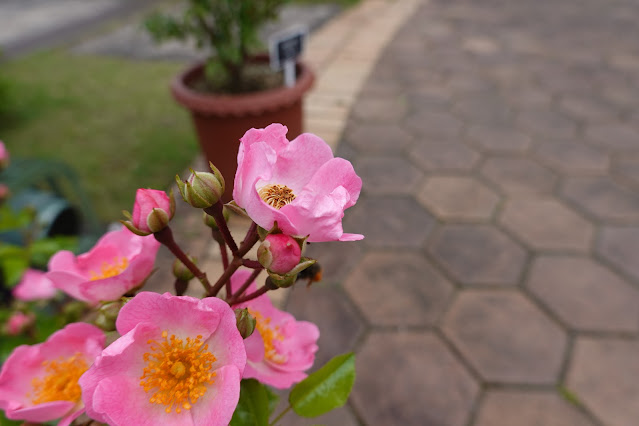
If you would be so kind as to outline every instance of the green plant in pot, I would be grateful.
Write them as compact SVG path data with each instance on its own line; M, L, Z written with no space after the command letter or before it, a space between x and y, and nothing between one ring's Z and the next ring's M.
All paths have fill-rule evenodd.
M224 176L235 176L239 140L247 129L265 127L272 123L282 123L289 128L289 140L302 133L303 114L302 97L312 87L314 76L309 68L302 63L296 65L297 78L294 87L284 87L281 73L270 70L268 56L260 53L259 30L264 24L276 18L279 10L286 0L187 0L180 15L156 13L146 19L145 26L157 42L175 39L183 41L192 40L198 48L208 53L207 59L188 68L171 82L171 92L177 101L191 111L201 148L207 159L215 163ZM228 182L223 199L228 202L232 197L232 182Z

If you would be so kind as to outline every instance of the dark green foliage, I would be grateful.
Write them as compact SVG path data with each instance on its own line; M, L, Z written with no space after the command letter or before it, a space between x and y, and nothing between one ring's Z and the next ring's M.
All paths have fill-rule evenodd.
M193 40L199 48L213 52L207 63L207 79L216 79L209 86L224 86L231 94L243 91L243 82L248 58L253 50L259 45L258 31L263 24L277 18L279 9L287 0L188 0L188 4L181 16L156 13L148 17L145 22L146 27L156 41L161 42L173 39L184 41Z

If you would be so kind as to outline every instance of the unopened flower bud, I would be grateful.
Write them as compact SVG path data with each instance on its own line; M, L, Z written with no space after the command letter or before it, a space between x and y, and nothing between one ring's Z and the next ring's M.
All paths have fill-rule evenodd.
M300 262L296 266L290 270L285 274L278 274L270 270L266 270L273 284L280 288L287 288L292 286L296 282L298 274L316 263L316 260L307 258L301 258Z
M269 234L259 247L257 252L258 260L267 270L280 274L286 274L290 271L300 262L301 256L301 249L296 240L289 236L284 234Z
M94 324L105 332L114 331L116 328L115 324L116 322L115 320L107 318L102 312L98 312L96 319L94 320Z
M176 181L181 194L184 201L196 208L207 208L217 203L224 192L225 188L224 180L221 174L213 164L209 163L213 173L203 172L196 172L191 169L191 174L187 180L183 181L176 175Z
M2 141L0 141L0 170L4 169L4 168L8 167L9 163L10 156L8 151L6 147Z
M127 228L136 234L143 236L158 232L167 227L175 212L175 203L173 194L167 195L166 192L152 189L137 189L136 196L132 215L127 212L122 213L130 220L126 221L121 221Z
M256 325L256 320L250 313L246 307L242 309L235 309L236 324L241 336L245 339L249 337L254 332Z
M116 301L110 302L101 306L99 310L100 313L104 314L105 317L111 320L116 320L122 307L124 302L120 300Z
M10 195L10 191L8 186L4 184L0 183L0 204L7 199Z
M183 262L176 258L173 264L172 271L174 276L179 280L188 282L190 280L194 278L193 272L186 267ZM191 261L196 264L196 259L190 256L188 256Z
M18 335L22 333L26 329L34 324L34 316L26 314L22 312L14 312L7 321L5 325L5 332L9 335Z

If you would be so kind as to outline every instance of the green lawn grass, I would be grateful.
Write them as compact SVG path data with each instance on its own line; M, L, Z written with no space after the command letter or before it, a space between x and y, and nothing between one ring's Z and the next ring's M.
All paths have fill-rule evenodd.
M0 122L0 140L4 141L13 155L22 157L33 156L63 160L75 169L91 198L102 222L121 219L121 209L131 210L136 189L141 187L166 188L175 175L187 167L199 150L188 114L172 100L168 88L169 81L184 65L179 63L137 62L104 57L71 54L61 49L33 54L17 60L2 64L2 73L11 84L11 114Z

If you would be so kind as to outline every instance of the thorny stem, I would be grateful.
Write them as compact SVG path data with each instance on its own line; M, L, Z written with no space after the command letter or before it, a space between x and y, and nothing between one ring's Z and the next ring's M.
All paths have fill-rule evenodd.
M223 215L223 205L221 201L219 201L213 205L209 207L204 209L207 214L213 217L226 243L229 247L234 257L238 256L238 248L231 234L225 219Z
M243 297L240 297L233 301L231 305L239 304L256 298L264 294L270 290L274 290L278 288L277 286L272 283L270 279L267 278L264 286L254 292L247 295Z
M153 234L156 240L165 245L198 279L202 284L206 290L208 295L212 290L211 286L206 276L206 273L202 272L188 257L177 244L173 238L173 234L169 226L168 226L160 231Z
M257 277L260 273L262 269L255 269L249 277L237 291L233 294L227 292L227 299L230 305L234 304L236 299L237 299L247 290L250 285Z

